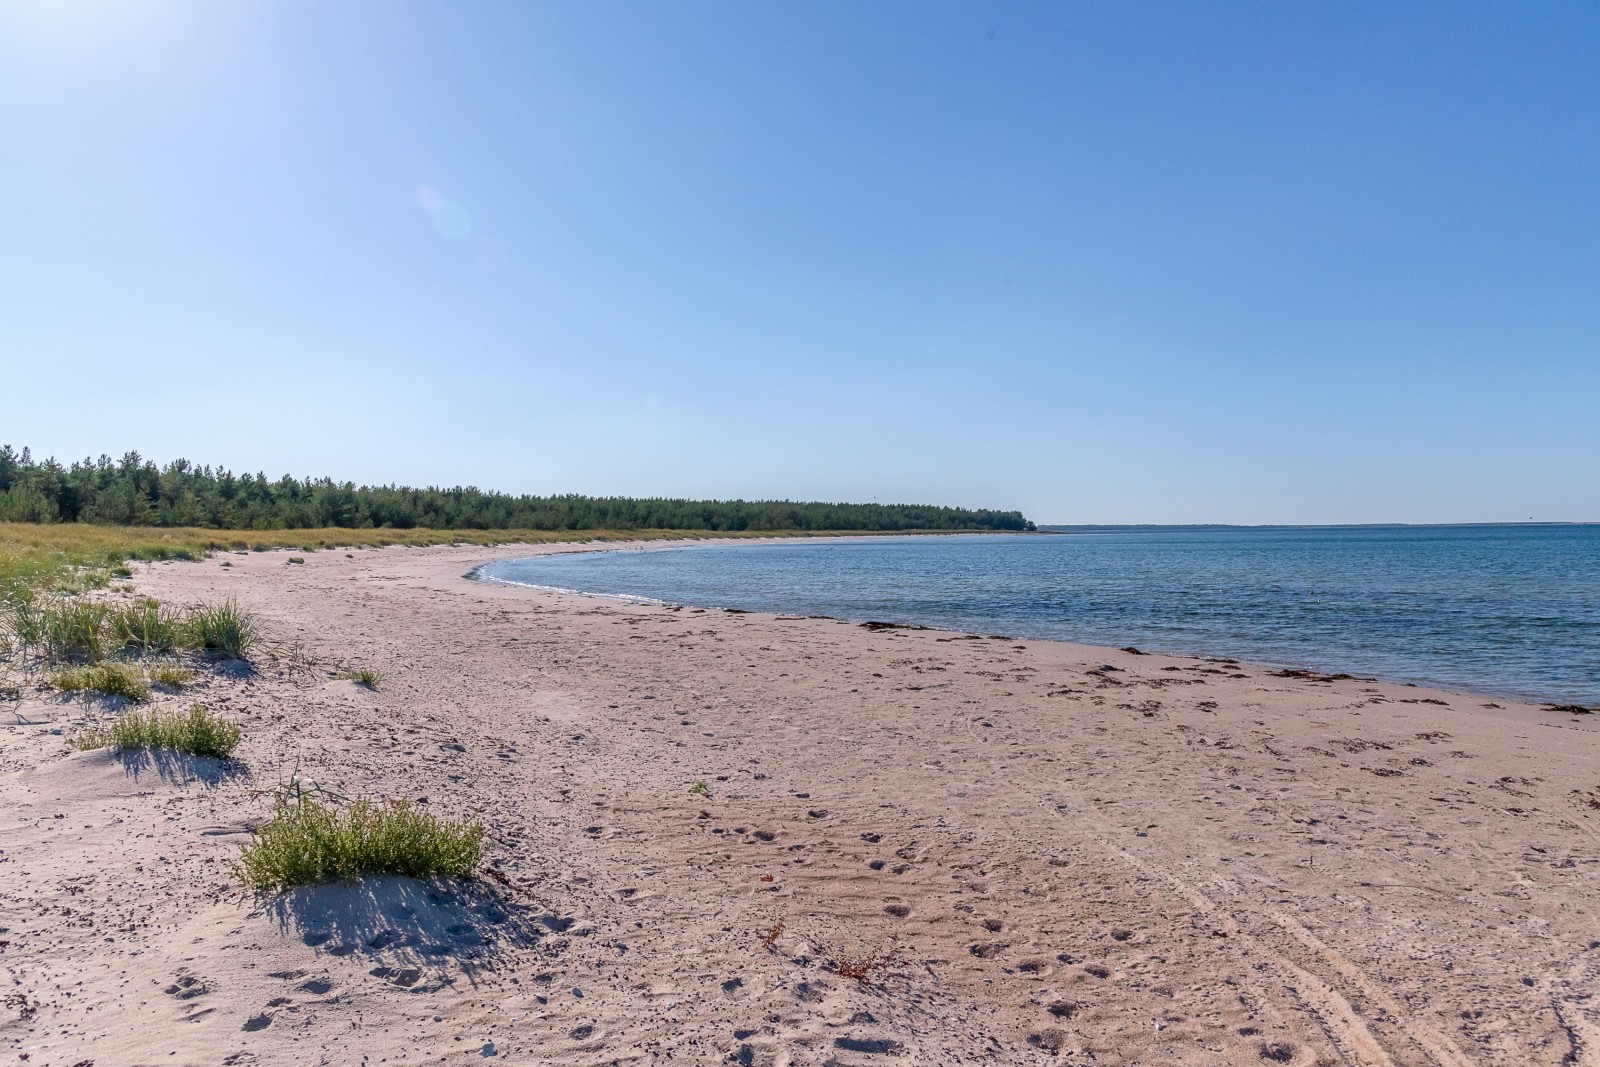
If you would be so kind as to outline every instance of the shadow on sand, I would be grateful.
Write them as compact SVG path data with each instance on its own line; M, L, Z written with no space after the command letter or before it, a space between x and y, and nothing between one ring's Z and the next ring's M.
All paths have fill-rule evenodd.
M399 986L423 991L443 984L442 970L454 968L470 976L481 970L490 972L509 949L533 947L551 935L565 932L573 920L543 913L513 901L486 882L447 879L425 880L382 874L352 881L291 889L266 902L265 909L284 932L323 952L337 956L363 955L378 964L370 972ZM545 944L546 951L559 951L556 941Z
M111 758L120 763L126 776L137 782L142 776L156 775L163 783L187 787L196 783L210 789L229 781L249 780L250 772L242 761L190 755L169 749L154 748L118 749L111 753Z

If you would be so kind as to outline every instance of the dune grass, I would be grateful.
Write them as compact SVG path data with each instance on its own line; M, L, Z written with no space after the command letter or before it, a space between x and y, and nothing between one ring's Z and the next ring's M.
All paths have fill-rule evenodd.
M183 647L182 617L151 598L143 598L128 605L113 608L107 617L110 638L125 648L144 654L158 654L170 652Z
M73 596L47 595L30 597L14 605L6 623L13 645L52 661L76 660L94 662L102 658L108 627L109 608L103 604Z
M834 536L836 532L779 531L727 531L652 529L628 530L470 530L335 528L262 530L232 530L179 527L110 526L85 523L32 524L0 522L0 558L32 559L21 567L51 570L63 556L74 565L90 564L110 568L131 560L154 561L195 558L220 551L292 549L303 553L342 547L431 546L445 544L495 545L529 543L566 543L599 540L645 540L720 537ZM859 536L862 531L838 531L840 536Z
M191 649L244 660L262 641L261 629L255 617L232 600L200 605L184 611L171 610L148 598L119 606L74 596L45 593L0 606L0 652L19 651L48 663L97 663L116 654L160 655Z
M472 877L483 857L485 829L480 820L444 821L405 802L380 803L360 798L343 809L321 803L308 794L278 798L275 816L257 829L254 839L243 845L234 870L250 886L265 891L358 878L363 875L392 874L414 877Z
M339 676L345 679L352 681L371 690L376 691L382 679L381 672L371 667L361 667L348 670Z
M239 608L235 600L231 599L213 604L202 604L190 610L181 621L181 630L189 647L234 659L247 660L251 652L261 641L260 626L253 615Z
M145 712L134 709L124 710L109 726L89 728L74 736L69 743L78 750L112 748L123 750L146 748L169 749L198 756L229 758L241 740L241 730L236 724L209 711L197 702L185 712L166 712L156 709Z
M151 695L150 685L138 668L123 662L107 661L84 666L63 668L51 676L51 685L65 692L95 692L106 695L120 697L136 702L147 702Z

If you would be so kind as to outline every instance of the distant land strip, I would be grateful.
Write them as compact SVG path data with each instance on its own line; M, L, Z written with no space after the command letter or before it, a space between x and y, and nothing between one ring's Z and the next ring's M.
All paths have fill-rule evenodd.
M588 531L697 531L735 534L765 532L1021 531L1036 528L1020 511L957 508L932 505L607 497L514 495L468 487L361 486L336 480L240 474L179 459L160 467L135 452L64 465L53 459L35 461L27 448L0 447L0 522L70 524L245 531L298 530L409 530L565 532Z

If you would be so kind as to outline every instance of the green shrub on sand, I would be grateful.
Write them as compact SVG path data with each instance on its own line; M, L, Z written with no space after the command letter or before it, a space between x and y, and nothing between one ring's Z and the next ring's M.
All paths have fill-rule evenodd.
M254 840L242 846L235 868L241 879L260 891L352 879L369 874L394 874L420 878L473 876L483 856L485 828L480 820L456 822L442 820L405 802L380 803L360 798L342 809L320 803L308 795L279 797L274 818L257 829Z
M213 713L196 702L185 712L164 712L158 709L145 712L134 709L124 711L108 726L88 729L75 736L70 743L79 750L110 748L125 750L144 748L169 749L197 756L225 758L231 756L242 738L238 725Z

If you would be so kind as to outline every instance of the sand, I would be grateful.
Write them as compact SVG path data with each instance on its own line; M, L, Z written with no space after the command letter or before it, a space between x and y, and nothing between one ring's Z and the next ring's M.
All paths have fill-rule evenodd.
M465 581L475 562L554 549L452 547L309 553L301 566L276 551L137 567L136 588L176 604L232 595L263 619L279 650L257 673L211 671L193 698L242 722L246 736L235 764L69 753L63 737L105 707L32 692L0 730L0 1061L32 1065L521 1063L944 1064L1600 1064L1600 740L1590 719L1502 700L1361 680L1282 677L1261 666L826 620L642 605ZM241 889L227 865L271 805L264 792L293 776L344 794L413 798L441 816L483 815L493 840L485 878L467 885L377 879L261 899ZM376 693L332 676L352 664L383 672Z

